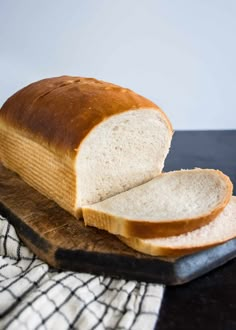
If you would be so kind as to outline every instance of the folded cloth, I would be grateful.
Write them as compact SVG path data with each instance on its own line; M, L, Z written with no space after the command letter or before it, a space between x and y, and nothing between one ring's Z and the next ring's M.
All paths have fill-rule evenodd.
M86 329L125 329L154 329L157 320L164 290L162 285L133 281L113 279L107 276L97 276L89 274L66 271L60 271L52 268L35 256L22 242L18 237L13 227L4 217L0 216L0 329L58 329Z

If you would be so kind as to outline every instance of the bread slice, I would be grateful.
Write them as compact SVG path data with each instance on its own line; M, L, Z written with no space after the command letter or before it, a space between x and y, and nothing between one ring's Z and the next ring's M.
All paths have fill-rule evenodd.
M144 184L125 192L93 205L83 207L83 215L85 224L109 231L109 232L126 237L134 237L145 238L162 237L181 234L198 228L214 219L224 208L230 200L232 193L232 184L229 178L221 172L217 170L205 169L196 169L192 170L184 170L171 172L162 174L148 182Z
M81 206L97 202L141 184L150 180L161 172L169 149L173 132L170 122L160 108L152 102L128 89L109 83L90 78L64 76L46 79L34 83L22 89L8 99L2 107L0 114L0 160L4 166L18 173L27 183L77 217L81 216Z
M173 236L165 238L147 239L132 238L118 237L126 244L136 250L154 256L179 256L189 254L216 245L223 243L231 239L236 237L236 197L234 195L228 204L225 208L212 222L193 231L177 236Z

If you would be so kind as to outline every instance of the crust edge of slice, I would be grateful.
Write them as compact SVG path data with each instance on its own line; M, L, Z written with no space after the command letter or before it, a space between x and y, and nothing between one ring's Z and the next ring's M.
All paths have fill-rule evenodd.
M163 246L159 245L154 245L148 240L142 239L135 237L130 238L119 236L117 237L128 246L139 252L153 256L166 257L179 257L190 254L210 248L224 243L236 237L236 231L225 237L220 239L216 241L211 240L206 244L198 244L198 242L195 242L195 245L188 245L188 244L176 247L171 246L171 244L167 246L167 245ZM231 197L233 204L234 202L236 206L236 195ZM235 214L235 222L236 220L236 212Z
M227 191L224 197L217 207L209 212L197 217L184 219L174 220L175 221L168 220L155 222L146 220L138 220L128 219L104 212L92 209L92 205L88 206L82 207L83 216L85 225L91 226L108 231L113 234L125 237L150 238L165 237L177 235L192 231L205 225L214 220L218 214L220 214L229 202L232 195L233 185L229 177L219 170L209 169L205 169L203 170L213 171L222 177L225 182L227 187ZM195 169L192 171L198 171L203 169Z

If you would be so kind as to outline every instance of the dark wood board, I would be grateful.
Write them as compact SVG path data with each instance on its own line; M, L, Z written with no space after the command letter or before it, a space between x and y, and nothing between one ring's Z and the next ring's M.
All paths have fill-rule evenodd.
M6 169L0 163L0 213L10 221L25 244L40 258L55 268L99 274L104 274L129 279L173 285L185 283L221 265L236 256L236 239L222 245L187 256L175 259L153 257L137 252L123 244L118 238L104 231L89 227L85 227L82 220L77 220L52 201L47 199L25 183L18 175Z

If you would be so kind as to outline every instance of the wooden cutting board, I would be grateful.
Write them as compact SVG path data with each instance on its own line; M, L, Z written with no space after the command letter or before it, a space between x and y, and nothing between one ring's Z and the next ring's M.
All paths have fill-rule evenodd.
M19 176L0 165L0 213L7 218L15 228L22 241L40 258L52 266L61 269L109 275L114 277L173 285L185 283L221 265L236 256L236 240L232 240L222 245L187 256L175 259L171 258L161 258L149 256L135 251L125 245L113 235L101 230L90 227L85 227L82 220L77 220L50 200L46 198L21 180Z

